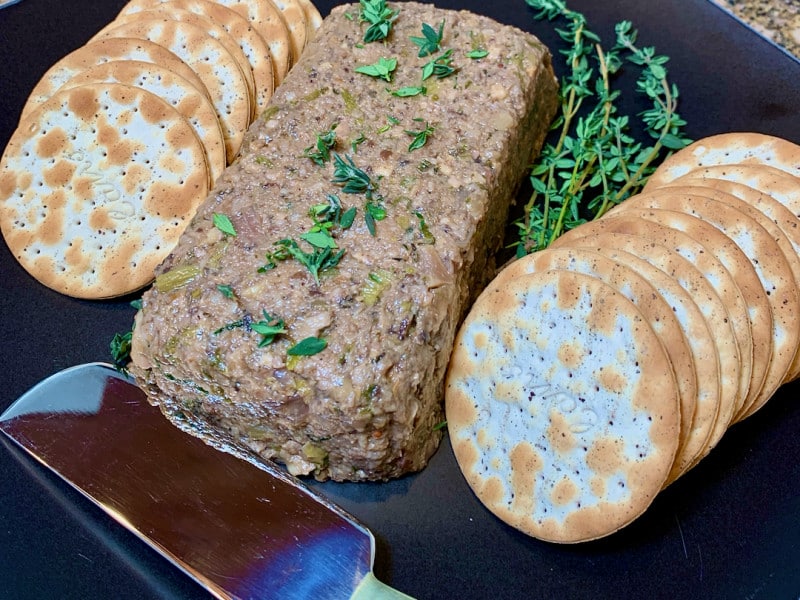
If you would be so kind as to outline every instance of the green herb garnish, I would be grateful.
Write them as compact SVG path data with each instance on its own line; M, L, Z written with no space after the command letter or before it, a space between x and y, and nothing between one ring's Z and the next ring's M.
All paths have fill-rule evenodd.
M488 50L482 49L483 48L478 48L472 50L466 54L467 57L474 60L485 58L489 54Z
M376 203L372 200L368 200L365 204L365 220L369 233L374 237L376 234L376 222L386 218L386 211L384 207Z
M427 90L424 86L407 86L409 87L404 87L394 90L388 90L393 96L402 97L411 97L422 94L422 95L426 94Z
M417 218L419 226L420 232L426 244L435 244L435 237L430 231L426 221L422 212L418 210L414 210L413 213Z
M364 41L369 43L386 39L388 36L393 22L397 17L398 12L388 8L385 0L360 0L361 11L359 17L359 21L370 23L364 35Z
M303 234L299 237L314 247L323 249L325 248L336 249L337 247L336 242L328 230L324 229L325 230L314 231L310 231Z
M130 361L130 353L132 341L133 329L133 325L130 331L123 333L116 333L110 342L109 347L114 368L123 373L127 373L127 366ZM130 302L130 306L138 311L142 309L142 299L136 299Z
M326 162L330 160L330 150L336 145L336 138L335 129L337 125L335 122L328 131L317 134L315 145L304 148L304 156L310 159L318 165L322 166Z
M262 336L262 338L257 347L263 347L272 343L277 336L286 333L285 324L283 320L270 315L266 310L262 310L263 320L259 321L253 321L251 316L231 322L215 330L212 334L217 335L223 332L233 330L239 328L244 328L249 331L254 331Z
M385 208L381 205L382 197L376 194L377 187L367 173L357 167L350 156L342 157L338 154L334 154L334 172L333 183L342 184L342 192L356 194L364 194L366 198L365 209L365 220L368 230L373 237L376 233L376 221L383 220L386 216Z
M244 319L240 319L229 323L213 331L213 335L218 335L224 331L228 331L239 328L245 327L246 323Z
M427 143L428 139L434 132L435 128L426 121L424 129L416 131L414 130L405 130L405 133L414 137L408 148L409 152L423 147ZM424 120L420 118L414 118L415 121L421 122Z
M226 298L230 299L234 297L234 293L230 285L226 285L218 284L217 288Z
M307 337L288 349L287 354L291 356L311 356L317 354L322 351L327 347L327 343L325 339L314 337Z
M439 50L442 39L445 22L443 20L439 26L438 31L427 23L423 23L422 28L422 37L414 36L409 36L412 42L419 47L418 57L424 57L433 54Z
M452 49L449 49L433 60L425 64L422 69L422 79L423 81L434 75L438 79L444 79L456 71L456 68L452 66Z
M337 266L345 252L344 250L334 253L333 248L327 247L323 248L313 247L311 252L304 251L294 239L284 239L274 243L276 250L266 254L267 263L258 270L264 272L277 267L277 262L293 258L307 268L316 283L320 283L320 274Z
M354 221L357 211L356 207L351 207L345 211L338 196L330 193L327 197L327 203L316 204L309 210L309 214L314 221L314 225L310 231L314 231L329 230L336 226L344 230L349 228Z
M334 155L334 169L333 182L339 184L343 184L342 189L343 193L358 194L365 194L370 198L376 187L367 173L357 167L351 157L347 155L343 158L338 153Z
M364 65L356 67L355 71L369 76L383 79L391 83L392 73L397 69L397 59L393 58L386 59L388 58L381 57L377 62L370 65Z
M228 216L223 214L217 213L213 213L213 223L216 228L220 230L223 234L234 237L237 235L236 231L233 225Z
M114 367L119 371L126 372L128 363L130 362L130 354L132 338L132 330L124 333L116 333L113 337L110 343L110 351Z
M286 332L284 321L267 313L266 310L261 310L265 320L250 323L250 329L263 336L257 347L263 347L272 343L277 336Z
M353 140L352 139L351 145L351 149L354 155L356 152L357 154L358 146L362 143L367 140L365 136L362 132L361 134Z
M399 120L391 115L387 115L387 123L376 131L380 134L384 133L389 130L395 125L399 124Z
M546 144L531 171L532 196L524 208L524 216L515 223L519 233L516 249L517 257L546 247L561 234L588 220L595 219L640 190L654 170L663 151L680 149L690 143L683 132L684 121L677 112L678 89L667 80L666 56L657 55L652 47L637 47L636 32L627 20L615 26L616 44L608 51L602 49L599 36L589 30L584 15L568 8L563 0L525 0L529 5L540 12L534 18L563 19L568 24L557 32L569 48L561 52L566 56L567 70L560 87L560 111L552 125L552 142ZM635 88L652 102L652 107L638 115L650 143L639 142L629 133L631 118L618 112L619 91L612 88L611 81L626 61L641 69Z

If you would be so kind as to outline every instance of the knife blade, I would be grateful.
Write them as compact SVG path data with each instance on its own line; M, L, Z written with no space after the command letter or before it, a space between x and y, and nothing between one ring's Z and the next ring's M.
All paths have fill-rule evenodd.
M143 392L127 377L105 363L88 363L60 371L34 386L8 407L0 417L0 431L27 454L51 470L219 599L375 599L410 598L379 581L372 571L376 543L371 532L351 515L313 492L279 468L233 448L216 448L174 426L148 403Z

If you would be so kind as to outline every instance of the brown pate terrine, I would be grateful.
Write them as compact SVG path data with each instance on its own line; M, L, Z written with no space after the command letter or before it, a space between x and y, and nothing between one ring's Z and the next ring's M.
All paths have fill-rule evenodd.
M148 396L175 424L219 443L233 444L286 464L290 472L340 480L382 480L423 468L441 439L443 383L456 329L473 300L494 273L493 256L501 246L508 209L534 155L538 153L556 108L556 84L548 50L532 35L481 16L410 2L388 5L398 13L387 40L365 44L358 4L336 7L248 133L238 160L226 170L167 260L158 269L156 283L145 295L135 323L131 371ZM422 37L423 23L437 31L443 22L441 45L423 58L411 37ZM373 76L355 70L359 67L390 63L396 58L395 70ZM424 66L432 61L456 70L443 69L422 81Z

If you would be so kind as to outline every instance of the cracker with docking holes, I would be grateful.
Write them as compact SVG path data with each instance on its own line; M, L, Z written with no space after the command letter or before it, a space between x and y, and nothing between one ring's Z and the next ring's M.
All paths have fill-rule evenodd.
M12 136L0 163L0 228L13 255L28 272L46 286L68 295L81 298L106 298L126 295L152 282L155 267L167 256L210 187L204 150L191 125L168 102L145 90L120 84L91 84L59 91L22 122Z
M193 126L204 148L211 177L211 185L221 175L226 165L226 155L224 138L216 112L209 98L193 86L185 79L167 69L156 64L130 60L106 62L77 74L63 85L62 89L93 83L120 83L142 88L155 94L167 101Z
M720 165L704 167L690 172L684 177L699 178L708 181L720 180L733 182L753 188L769 195L782 204L796 216L800 219L800 179L781 170L767 165L751 164L739 164L735 165ZM683 178L675 179L676 184Z
M598 278L613 287L636 305L662 342L672 365L677 380L680 403L680 429L679 446L684 445L688 439L697 396L697 378L691 350L679 320L656 286L629 267L607 256L584 247L564 247L548 249L522 257L503 270L492 282L492 286L500 286L521 275L549 270L564 269Z
M707 178L692 179L688 177L677 179L668 186L691 186L695 193L704 194L716 194L721 192L739 199L743 202L737 204L738 208L757 218L753 211L757 211L766 217L767 221L759 221L775 239L792 267L795 281L800 283L800 273L798 266L800 262L800 221L785 204L778 200L779 194L775 186L768 185L761 189L769 189L768 193L741 183L725 179ZM785 380L791 381L800 377L800 352L798 352ZM800 186L789 191L800 198ZM771 225L777 227L780 231L775 230ZM787 242L791 247L787 247Z
M688 436L680 446L667 483L671 483L694 464L706 446L717 418L720 402L720 363L715 338L726 339L731 346L735 343L728 313L720 299L698 270L685 259L665 246L657 244L639 236L614 233L598 233L581 237L574 241L575 247L586 247L612 258L616 261L627 266L655 285L661 295L670 305L681 325L690 348L696 373L697 393Z
M678 386L661 342L636 306L609 285L593 277L561 270L522 275L501 286L491 286L477 299L458 334L446 383L446 410L452 445L461 470L479 499L498 517L529 535L554 542L573 543L609 535L644 512L667 479L678 446L679 428Z
M644 190L649 190L669 182L690 172L710 166L747 164L771 166L795 177L800 177L800 146L782 138L754 132L731 132L714 135L698 140L668 157L649 178Z
M722 246L727 238L711 225L708 230L696 231L699 239L676 227L691 224L683 222L691 217L663 210L659 216L655 210L630 211L613 217L606 217L571 231L557 240L557 245L572 244L585 233L612 232L639 235L666 246L695 265L722 300L734 325L732 338L723 337L724 331L715 337L720 364L720 405L708 443L702 452L703 456L718 443L727 429L736 410L750 390L752 375L757 370L747 366L759 365L758 377L763 378L768 360L755 361L753 347L755 333L750 319L769 329L757 338L764 346L759 358L771 355L771 312L764 298L764 306L753 306L741 290L736 278L715 255L710 252L708 242L701 233L714 239ZM758 278L745 258L732 254L742 261L741 280L752 286L759 285ZM754 392L761 389L760 380ZM729 252L740 252L737 247ZM662 216L663 223L655 220ZM763 299L755 294L754 298Z
M125 23L107 31L103 35L108 38L119 37L137 37L151 41L163 46L181 58L194 70L204 83L210 94L225 136L227 161L231 163L237 154L251 119L252 109L250 90L240 65L223 44L211 36L202 28L189 22L157 18L143 18L134 22Z
M206 18L224 29L238 44L248 63L253 76L255 88L255 103L256 113L260 113L266 106L274 91L275 77L271 52L266 42L245 17L222 4L208 0L170 0L164 4L151 1L151 6L140 8L132 4L127 5L128 12L124 9L116 19L120 19L129 14L141 13L146 10L158 10L167 11L170 15L172 10L187 11Z
M769 398L785 379L794 360L800 337L800 322L796 319L800 311L800 304L791 266L775 239L761 224L728 204L694 194L681 194L674 189L648 191L620 206L621 211L641 209L646 206L658 215L661 210L678 212L687 217L682 219L692 232L711 224L741 251L741 255L748 261L757 277L772 316L772 356L762 392L753 402L760 406Z
M177 56L162 46L150 41L138 38L127 38L119 37L89 42L59 60L47 70L31 92L21 113L21 119L31 113L35 108L53 95L65 82L78 73L102 63L120 60L134 60L157 64L174 72L183 77L208 96L208 91L203 82L189 66Z
M300 0L272 0L275 6L280 10L289 31L293 62L296 63L306 45L308 37L308 25L306 13L299 1Z
M134 15L127 15L118 17L97 33L94 39L102 39L106 32L130 23L144 20L163 21L169 23L175 21L188 23L195 26L209 36L221 44L230 56L234 59L247 86L250 105L253 111L255 104L255 85L253 73L248 60L238 43L226 30L206 17L192 12L171 6L166 9L161 4L153 8ZM249 120L253 118L254 112L250 113Z
M283 15L276 5L270 0L215 0L216 2L237 12L249 20L253 27L267 43L270 49L275 70L276 84L280 84L293 65L291 35ZM142 0L131 0L134 2ZM152 2L154 0L144 0Z

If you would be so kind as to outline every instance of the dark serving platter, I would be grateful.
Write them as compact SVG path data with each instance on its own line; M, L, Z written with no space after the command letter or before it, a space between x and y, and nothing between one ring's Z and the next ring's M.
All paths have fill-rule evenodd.
M719 445L701 464L659 495L645 515L619 533L599 541L573 546L558 546L531 539L504 525L482 508L463 481L446 441L424 472L385 484L308 484L344 507L372 529L379 543L375 571L382 580L419 599L524 598L800 598L800 383L785 385L761 412L732 428ZM65 484L35 464L17 460L5 449L0 452L0 598L18 600L52 598L206 598L207 593ZM681 114L689 121L688 134L694 138L725 131L752 130L778 135L800 143L800 63L706 0L663 0L659 2L570 0L570 7L584 12L592 29L610 46L615 22L628 18L639 31L640 42L670 56L670 74L681 90ZM0 411L35 383L58 370L80 363L108 359L108 343L115 332L128 330L134 312L127 299L103 302L78 301L49 291L29 277L0 243ZM10 137L27 94L51 63L83 43L116 15L125 0L26 0L0 11L0 149ZM553 49L559 45L551 23L536 21L524 0L440 0L442 6L471 9L535 33ZM322 0L316 4L324 16L333 3ZM625 102L634 110L643 109L633 97Z

